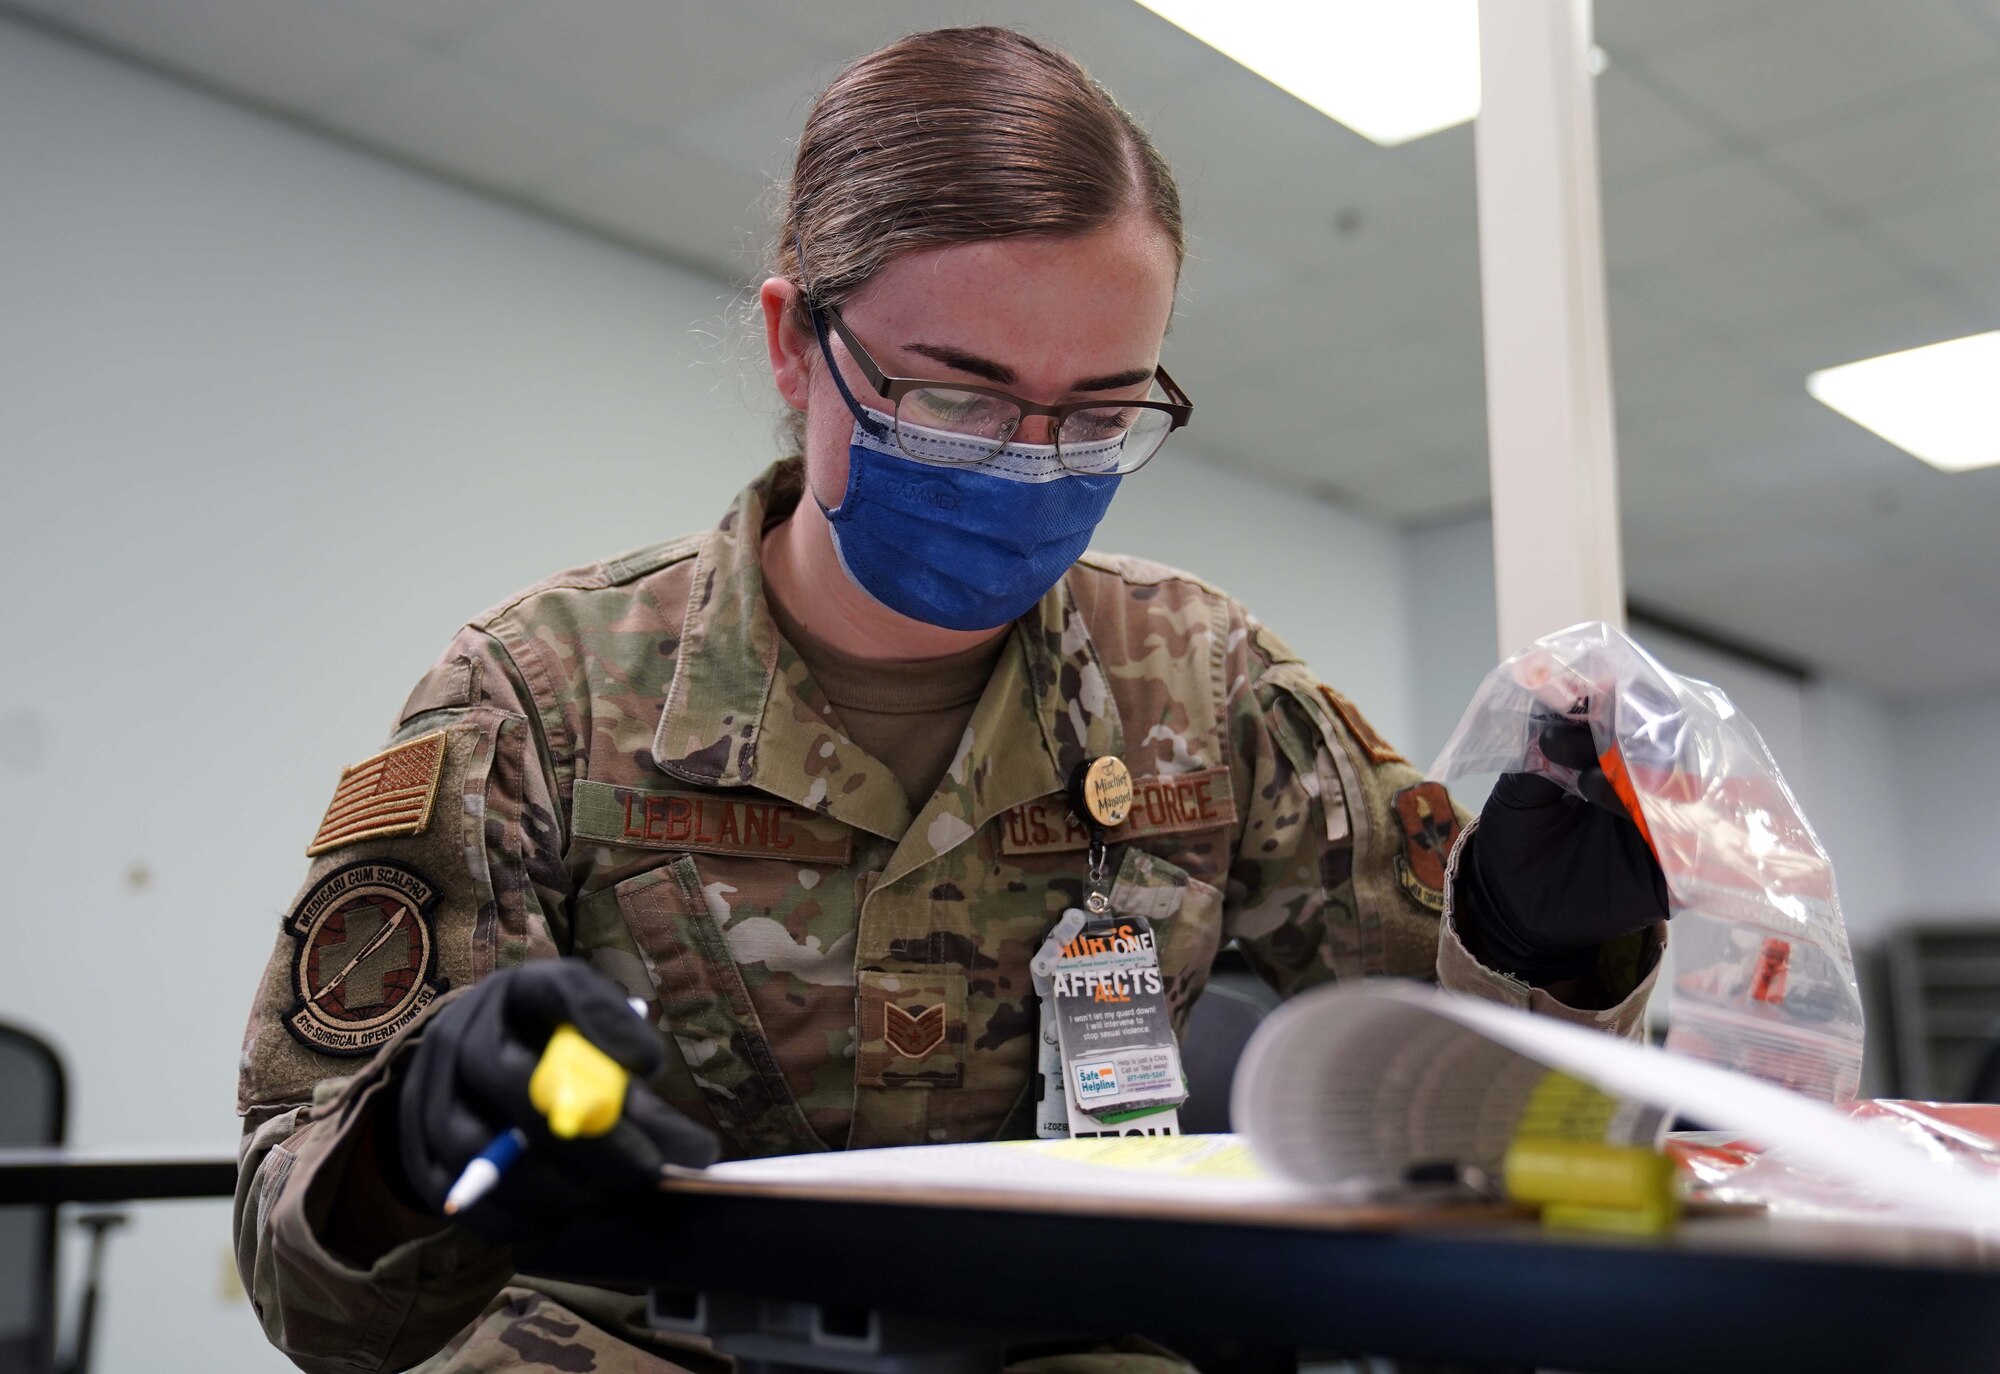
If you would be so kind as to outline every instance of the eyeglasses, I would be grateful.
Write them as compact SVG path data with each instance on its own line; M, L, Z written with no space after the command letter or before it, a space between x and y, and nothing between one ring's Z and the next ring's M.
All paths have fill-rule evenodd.
M814 306L811 314L817 338L843 394L848 390L830 350L828 326L839 336L874 391L892 405L896 445L918 461L974 463L990 457L1008 444L1029 415L1051 416L1054 449L1063 468L1081 475L1122 475L1135 471L1157 453L1169 434L1189 422L1193 404L1162 368L1157 368L1145 399L1111 401L1075 401L1046 406L991 387L885 375L832 306Z

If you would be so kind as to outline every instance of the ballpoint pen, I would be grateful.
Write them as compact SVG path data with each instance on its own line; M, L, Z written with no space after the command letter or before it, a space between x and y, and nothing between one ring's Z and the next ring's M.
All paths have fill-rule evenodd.
M630 1074L567 1022L554 1030L529 1081L530 1101L546 1119L551 1133L561 1139L603 1135L612 1129L621 1116ZM528 1145L527 1135L517 1127L497 1135L462 1171L449 1190L443 1205L444 1215L456 1216L489 1193ZM635 1015L644 1016L647 1003L635 998L627 1000Z

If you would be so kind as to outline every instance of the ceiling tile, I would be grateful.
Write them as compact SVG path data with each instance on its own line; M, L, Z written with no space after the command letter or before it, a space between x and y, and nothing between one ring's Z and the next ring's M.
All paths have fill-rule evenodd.
M1821 217L1811 205L1770 178L1741 156L1726 156L1605 192L1605 247L1608 269L1614 276L1635 267L1666 260L1698 261L1721 248L1775 239L1814 226Z
M1610 283L1607 301L1611 348L1616 378L1622 391L1626 368L1641 368L1707 342L1706 330L1678 308L1680 303L1672 297L1655 295L1658 285L1668 279L1666 273L1648 272Z
M293 110L309 109L415 58L421 50L408 35L348 8L257 0L149 0L139 5L114 0L85 0L70 11L72 22L107 41L253 97Z
M1922 85L1993 60L1992 43L1978 25L1953 4L1868 0L1816 0L1812 4L1786 6L1751 25L1734 27L1647 60L1648 69L1658 80L1738 133L1773 131L1878 96Z
M758 176L720 165L663 139L634 141L621 151L569 169L537 189L537 197L584 221L600 225L617 234L653 244L682 261L697 263L727 282L740 283L756 278L772 228L766 212L768 187Z
M1905 284L1860 295L1830 297L1786 313L1746 322L1732 332L1731 345L1756 361L1758 369L1786 394L1794 384L1801 389L1809 372L1975 332L1979 323L1960 305Z
M747 83L735 94L674 123L671 133L675 141L721 164L770 179L788 177L803 125L814 100L836 72L823 63L758 83Z
M1226 350L1211 386L1283 378L1295 393L1303 389L1317 396L1324 409L1347 410L1377 404L1373 394L1406 374L1471 386L1478 381L1481 365L1474 290L1453 299L1449 293L1402 292L1382 271L1325 272L1287 274L1280 288L1266 295L1238 298L1233 315L1221 314L1201 332ZM1415 314L1414 303L1431 299L1430 314ZM1435 322L1454 318L1460 322L1457 328Z
M1377 148L1315 110L1240 68L1189 82L1177 101L1154 116L1153 135L1178 175L1191 217L1210 236L1241 244L1269 262L1313 266L1343 234L1337 224L1355 226L1344 236L1362 244L1380 238L1411 240L1461 234L1469 243L1474 204L1470 178L1457 188L1443 187L1389 150Z
M1710 40L1811 0L1671 0L1598 0L1594 7L1594 38L1611 53L1614 64L1620 52L1649 53L1692 42Z
M1629 67L1621 67L1615 58L1596 84L1597 129L1603 185L1610 188L1639 178L1664 167L1714 155L1718 150L1713 136L1651 90Z
M1656 424L1685 433L1700 434L1734 409L1761 402L1770 395L1771 378L1755 357L1723 341L1711 340L1661 357L1642 368L1635 365L1618 373L1615 402L1620 426L1634 432Z
M1390 149L1371 150L1370 154L1395 167L1408 170L1436 184L1451 198L1466 207L1474 205L1476 190L1474 122L1469 122L1441 130Z
M622 131L601 116L577 106L550 101L518 79L437 59L402 66L391 78L325 108L320 117L333 126L489 185L515 190L535 185L565 166L591 156L617 141Z
M316 0L320 4L357 11L374 21L395 27L434 46L458 41L505 14L509 9L536 2L532 0Z
M1174 329L1184 334L1204 332L1213 320L1228 324L1240 321L1243 301L1283 291L1290 277L1287 270L1268 264L1248 252L1236 251L1201 240L1190 241L1179 284Z
M1742 250L1718 252L1693 259L1680 259L1634 274L1632 286L1649 292L1653 299L1672 302L1676 313L1703 324L1733 326L1808 307L1831 296L1864 294L1906 285L1898 273L1873 249L1843 230L1806 231Z
M1951 80L1842 118L1837 117L1767 146L1762 157L1807 185L1827 202L1844 206L1867 206L1891 199L1908 200L1931 194L1962 190L1968 182L2000 184L2000 72L1970 80Z
M963 9L980 22L1002 23L1019 29L1070 52L1128 108L1143 116L1175 98L1189 79L1239 68L1232 59L1132 0L989 0L979 5L947 0L946 10Z
M696 112L737 95L752 65L746 55L755 52L754 70L796 70L808 67L819 57L809 42L786 25L750 25L731 4L661 3L656 0L591 0L586 17L573 5L530 4L515 9L474 35L457 53L465 60L551 89L552 95L590 103L611 119L637 128L666 131Z
M1976 288L1981 278L1989 278L2000 269L2000 178L1968 181L1958 192L1909 204L1877 207L1863 222L1864 229L1885 239L1925 266L1950 275L1964 275L1967 288Z
M808 34L817 46L846 58L859 55L911 31L944 26L992 24L1013 28L1067 50L1129 107L1141 111L1148 99L1170 93L1183 76L1235 65L1215 50L1131 0L844 0L840 5L802 4L797 0L735 0L743 9L770 24L783 24Z

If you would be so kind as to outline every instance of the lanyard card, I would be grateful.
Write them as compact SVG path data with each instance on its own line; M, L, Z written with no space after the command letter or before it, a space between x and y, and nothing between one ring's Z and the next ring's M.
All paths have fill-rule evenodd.
M1079 1110L1102 1123L1107 1116L1178 1105L1186 1096L1177 1042L1173 1033L1153 933L1144 918L1105 915L1089 918L1075 935L1061 946L1050 980L1061 1057L1063 1088L1073 1123Z
M1062 948L1082 929L1087 914L1078 908L1069 908L1031 961L1030 972L1038 1003L1035 1129L1039 1139L1060 1139L1071 1135L1071 1115L1065 1090L1053 993L1053 973Z
M1172 1136L1181 1134L1177 1109L1170 1105L1127 1113L1111 1112L1101 1119L1077 1110L1071 1105L1068 1112L1067 1135L1079 1139L1132 1136Z

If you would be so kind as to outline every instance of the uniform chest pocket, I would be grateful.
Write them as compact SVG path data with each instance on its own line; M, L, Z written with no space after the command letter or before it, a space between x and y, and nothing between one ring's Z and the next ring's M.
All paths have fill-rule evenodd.
M1176 1031L1182 1030L1189 1010L1205 986L1220 940L1223 922L1223 895L1215 886L1194 878L1173 863L1132 845L1125 850L1109 898L1113 914L1145 917L1153 929Z
M735 886L705 877L691 855L624 880L614 890L620 916L649 968L662 1019L734 1155L749 1156L816 1151L827 1147L809 1123L785 1071L790 1054L785 1036L774 1038L759 1011L736 945L769 937L763 927L744 922L770 919L733 914L722 889ZM838 976L838 953L814 961L815 976L834 979L841 1021L851 1018L851 952L844 984Z

